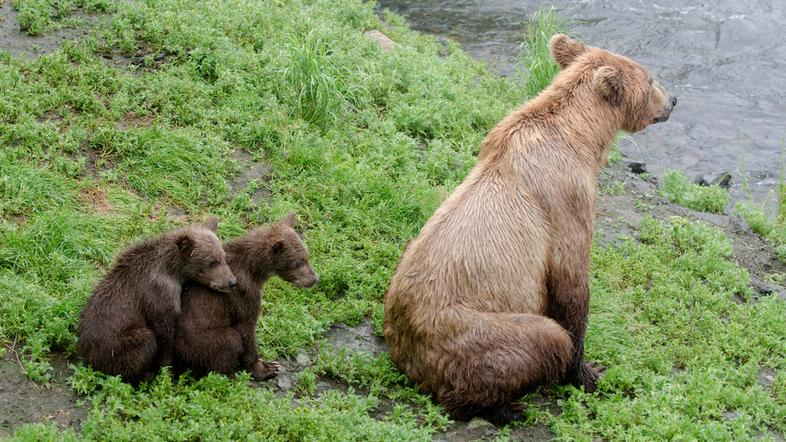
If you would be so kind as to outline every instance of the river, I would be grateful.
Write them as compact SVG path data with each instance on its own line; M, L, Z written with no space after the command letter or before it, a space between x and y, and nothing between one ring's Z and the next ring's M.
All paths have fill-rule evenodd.
M566 20L568 30L589 44L623 54L646 66L679 100L670 120L623 140L620 147L629 160L645 162L649 171L658 177L668 167L683 170L691 179L701 174L711 178L726 170L733 173L732 194L741 199L771 200L782 170L786 145L786 0L730 1L631 0L557 0L552 3L559 17ZM414 29L458 42L470 54L485 61L501 75L512 75L529 18L542 6L543 2L524 0L379 0L378 8L387 8L404 16ZM742 171L747 175L750 194L744 190Z

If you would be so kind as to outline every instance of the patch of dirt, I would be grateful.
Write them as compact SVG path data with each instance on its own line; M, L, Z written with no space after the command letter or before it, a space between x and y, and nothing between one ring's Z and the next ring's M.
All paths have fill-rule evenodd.
M139 74L160 69L174 58L174 55L163 52L155 52L149 48L143 48L138 50L132 55L116 51L106 52L102 54L102 58L107 65L117 68L121 68L130 72Z
M74 28L63 28L37 36L30 36L20 30L17 18L18 12L13 9L10 0L0 1L0 50L4 50L16 56L34 59L53 52L65 41L83 39L100 21L100 15L86 14L78 10L71 14L68 18L79 19L84 23Z
M122 118L117 124L118 129L125 130L137 128L147 127L153 124L154 120L153 116L138 116L132 113L126 113Z
M230 197L234 197L239 192L245 191L250 183L254 182L256 186L249 196L256 205L262 202L269 202L271 198L271 193L266 184L270 179L272 175L272 169L270 165L260 161L256 161L251 154L242 149L237 149L231 153L231 157L238 162L240 169L240 173L231 184L231 190Z
M18 361L12 348L6 348L5 354L0 360L0 439L10 436L17 428L29 423L38 423L53 422L62 428L70 427L78 431L87 413L87 408L68 385L66 380L72 373L65 358L58 354L51 355L49 359L54 369L52 385L48 387L36 385L28 379Z
M100 214L105 214L110 212L113 208L112 204L108 201L108 193L105 189L95 188L85 188L80 191L78 196L79 200L93 207L96 212Z
M751 277L751 286L759 296L769 296L775 294L786 300L786 288L765 282L767 274L786 273L786 266L777 259L774 249L758 234L752 231L742 218L735 214L713 214L696 211L670 203L658 195L657 183L655 179L643 179L641 175L630 172L624 162L620 162L607 168L600 176L599 183L601 190L597 203L596 216L596 237L603 246L615 242L621 236L635 237L642 217L647 214L658 220L667 220L673 216L702 221L721 229L732 241L735 259L739 265L749 270ZM614 189L614 183L624 182L624 190L620 192L606 192L602 189Z
M326 337L334 352L338 353L342 349L347 352L351 353L364 352L376 356L389 350L383 337L373 335L373 323L369 320L365 320L355 327L351 327L344 324L336 324L327 332Z

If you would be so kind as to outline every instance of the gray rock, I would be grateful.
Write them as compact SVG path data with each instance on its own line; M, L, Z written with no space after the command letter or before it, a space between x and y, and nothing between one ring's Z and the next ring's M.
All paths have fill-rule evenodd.
M379 45L383 52L386 52L395 49L399 45L381 32L377 30L371 30L364 33L364 36L372 40L376 41Z

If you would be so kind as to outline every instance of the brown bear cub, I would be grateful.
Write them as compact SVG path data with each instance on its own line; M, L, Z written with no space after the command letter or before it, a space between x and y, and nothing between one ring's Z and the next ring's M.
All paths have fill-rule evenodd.
M242 237L226 242L224 246L228 265L237 278L237 284L230 293L222 293L203 285L188 285L182 294L183 310L178 322L175 342L176 354L176 373L189 369L198 377L213 372L229 375L239 370L248 370L257 381L276 377L280 366L274 362L267 363L259 358L256 337L256 326L260 311L262 285L274 274L299 287L308 288L317 283L319 278L309 264L306 246L293 228L296 215L292 212L281 221L267 228L255 229Z
M78 355L95 368L112 375L121 375L125 381L135 383L153 376L161 366L171 364L177 317L180 313L182 286L187 281L196 281L227 293L236 283L236 279L227 265L223 248L215 233L218 221L214 218L205 226L191 226L175 230L137 244L119 255L114 266L97 285L82 312L78 327Z
M598 171L603 167L617 131L635 132L667 119L676 103L642 66L625 57L557 35L550 42L550 52L562 69L551 85L531 101L511 113L490 132L481 144L477 164L406 248L386 292L384 332L393 361L423 390L444 405L453 418L463 420L479 415L499 425L521 416L520 404L512 402L535 387L555 381L568 382L592 392L603 369L584 360L584 340L589 308L588 275Z

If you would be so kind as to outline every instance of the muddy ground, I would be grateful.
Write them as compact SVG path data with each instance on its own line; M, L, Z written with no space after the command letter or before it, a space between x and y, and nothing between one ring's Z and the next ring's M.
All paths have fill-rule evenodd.
M39 36L32 37L20 31L17 20L18 12L13 9L10 0L0 0L0 50L5 50L15 56L34 59L51 52L60 47L63 42L69 40L78 40L88 35L90 31L99 23L102 15L85 14L77 10L68 17L81 22L73 27L68 27L45 33Z

